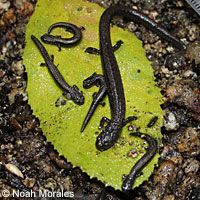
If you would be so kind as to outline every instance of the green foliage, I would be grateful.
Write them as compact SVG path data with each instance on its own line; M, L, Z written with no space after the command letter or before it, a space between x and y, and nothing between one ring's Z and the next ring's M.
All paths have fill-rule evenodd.
M90 3L79 0L64 0L60 1L54 0L38 0L35 11L26 29L26 46L23 57L28 77L28 82L27 89L29 101L34 113L40 120L40 124L44 134L48 140L53 144L55 149L69 161L74 167L78 166L91 177L96 177L104 183L117 189L121 189L122 179L122 174L128 174L132 167L142 156L145 152L144 147L146 146L145 141L139 138L129 136L128 126L132 125L138 128L140 127L140 131L148 134L157 139L160 146L162 136L160 131L163 121L163 112L160 107L162 100L159 88L155 86L153 70L149 62L145 56L145 52L142 46L142 42L136 38L134 34L116 27L111 27L111 34L113 45L120 39L125 43L115 53L120 69L125 92L126 104L126 117L135 115L139 119L130 123L124 127L119 141L110 149L104 152L100 152L96 149L95 145L100 119L104 116L110 117L110 111L108 98L105 99L106 107L99 106L93 116L83 133L80 132L81 126L92 101L92 94L98 91L97 86L87 90L83 89L83 80L95 72L102 74L102 70L100 56L94 55L89 55L83 51L88 47L92 47L99 48L98 26L100 17L104 9L95 4ZM48 27L55 22L68 22L73 23L80 27L84 25L83 38L79 45L71 48L63 48L60 52L55 45L44 44L50 54L54 55L54 62L64 77L70 85L75 84L84 92L86 102L80 107L68 99L65 105L56 106L57 100L62 96L62 92L54 80L46 67L41 67L40 64L44 63L44 59L31 39L31 35L35 35L38 39L45 33L47 33ZM151 162L145 167L141 176L136 179L134 187L138 186L150 176L159 157L158 153ZM64 37L71 36L63 29L57 28L53 30L52 34ZM159 119L153 127L147 129L147 125L154 116L158 116ZM137 150L138 156L135 158L128 157L127 154L133 148Z

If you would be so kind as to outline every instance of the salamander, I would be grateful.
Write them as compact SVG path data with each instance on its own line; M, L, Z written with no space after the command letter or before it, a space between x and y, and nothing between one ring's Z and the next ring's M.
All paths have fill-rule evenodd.
M40 41L34 36L32 35L31 37L34 42L40 51L45 61L45 63L53 77L58 84L64 91L68 98L72 100L77 104L82 105L84 102L84 97L82 91L80 91L76 85L70 86L65 80L57 68L54 64L53 61L49 55L47 51Z
M122 190L127 191L127 190L131 190L135 180L140 174L142 170L152 159L156 153L157 151L157 140L153 138L147 134L146 134L139 132L134 132L129 134L132 136L135 136L140 137L143 139L144 139L149 143L149 147L148 148L147 153L144 154L141 159L139 159L135 165L133 167L128 175L124 178L122 186Z
M103 117L100 124L102 125L106 122L108 123L103 129L97 138L96 142L96 146L98 150L103 151L108 149L114 145L117 140L120 136L123 126L130 121L136 119L133 117L129 117L125 120L125 102L124 91L121 77L118 65L116 60L111 42L110 33L110 23L114 16L119 15L125 17L134 21L142 24L153 32L157 33L160 37L173 44L173 45L181 50L185 50L186 46L179 40L173 36L163 28L148 17L140 12L131 8L123 6L114 6L105 10L101 17L99 26L100 48L100 53L103 72L107 90L111 112L111 119Z
M69 46L73 46L80 42L82 35L81 30L84 28L79 28L75 25L70 23L64 22L59 22L54 24L53 24L49 27L48 32L48 33L41 36L41 40L45 43L56 45L58 46L59 50L61 50L61 47L64 46L64 47ZM60 36L55 36L50 34L53 29L58 27L62 27L66 28L66 30L74 34L71 38L63 38Z

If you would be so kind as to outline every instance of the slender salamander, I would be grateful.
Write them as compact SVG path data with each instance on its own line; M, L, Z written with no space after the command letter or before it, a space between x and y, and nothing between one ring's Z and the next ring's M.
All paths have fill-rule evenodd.
M148 142L149 146L147 151L148 152L144 154L141 159L137 161L137 162L133 167L130 172L127 176L126 175L124 181L123 179L122 190L128 191L126 190L131 190L135 180L140 174L142 170L152 159L156 153L157 151L157 143L156 139L153 138L147 134L141 133L139 132L135 132L130 134L131 136L135 136L140 137Z
M170 34L164 29L156 23L146 16L139 12L131 8L123 6L114 6L105 10L101 17L99 26L100 46L100 52L103 71L107 89L111 112L111 119L103 117L100 124L108 123L100 134L97 138L96 142L96 146L98 150L103 151L108 149L114 145L117 140L120 136L122 128L125 124L134 119L131 117L125 119L125 102L124 91L121 77L119 69L113 50L111 42L110 33L110 23L114 16L121 15L136 22L141 23L146 27L152 31L158 34L159 36L167 41L172 43L173 45L181 50L185 50L186 46L179 40Z
M48 34L43 34L45 35L41 36L41 40L45 43L56 45L58 46L59 50L61 50L61 46L73 46L77 44L81 40L82 36L81 32L82 28L79 28L75 25L70 23L64 22L59 22L54 24L53 24L49 27L48 32ZM58 27L62 27L66 28L66 31L68 31L72 33L74 35L70 38L63 38L60 36L55 36L50 34L53 29Z
M40 51L45 61L45 63L53 77L61 88L63 89L65 93L69 94L70 98L71 99L77 104L82 105L84 102L84 97L82 91L80 91L76 85L70 86L65 80L57 68L54 64L47 51L40 41L34 36L32 35L31 37L34 42Z

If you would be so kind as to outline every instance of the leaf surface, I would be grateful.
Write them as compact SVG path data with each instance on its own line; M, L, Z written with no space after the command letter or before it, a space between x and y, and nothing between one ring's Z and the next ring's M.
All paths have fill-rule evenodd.
M52 143L57 151L73 164L74 167L78 166L91 177L95 177L99 180L108 185L121 190L122 180L122 175L129 173L132 167L142 156L145 152L144 147L149 145L143 140L135 137L129 136L128 126L139 128L140 131L148 134L157 139L159 145L162 145L161 140L162 137L160 128L163 123L163 112L160 106L162 99L159 88L155 86L153 71L151 64L147 59L141 41L136 38L134 34L111 25L111 36L113 45L120 39L125 43L115 53L119 65L124 87L126 102L126 117L133 116L137 116L138 120L132 122L124 127L120 138L114 146L108 150L100 153L95 146L96 138L100 131L98 130L99 122L103 116L110 118L110 110L108 98L105 99L105 106L99 106L92 117L84 132L81 134L81 126L92 101L92 97L93 93L98 91L98 87L93 87L87 90L83 88L83 80L90 76L95 72L102 75L102 70L100 56L88 54L84 52L87 47L92 47L99 48L99 42L98 29L100 17L104 9L97 5L80 0L64 0L60 1L54 0L38 0L33 16L31 18L26 30L26 45L23 57L24 62L28 76L28 83L27 88L28 96L28 100L33 110L33 114L39 118L41 127L48 141ZM54 62L65 79L70 85L76 84L83 92L85 96L85 104L80 106L69 100L62 98L67 101L65 105L56 106L62 97L62 91L57 85L46 67L41 67L40 64L44 63L44 59L31 39L31 35L35 36L39 39L43 34L47 33L48 27L52 24L58 22L69 22L85 28L81 42L76 47L64 48L59 52L57 46L43 43L49 54L54 54ZM152 160L143 170L143 174L135 180L134 187L138 186L150 176L159 157L158 153ZM57 28L52 31L52 34L64 37L71 37L71 35L62 28ZM148 128L147 125L151 119L157 115L158 120L153 127ZM137 152L137 158L128 157L127 154L131 149L135 149Z

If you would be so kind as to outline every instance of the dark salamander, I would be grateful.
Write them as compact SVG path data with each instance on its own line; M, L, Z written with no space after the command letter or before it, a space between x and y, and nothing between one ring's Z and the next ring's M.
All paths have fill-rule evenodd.
M31 37L34 42L40 51L45 61L45 63L53 77L61 88L63 89L65 94L72 100L77 104L82 105L84 102L84 97L82 91L80 91L76 85L70 86L65 80L57 68L54 64L52 59L50 57L47 51L43 45L41 43L36 37L32 35Z
M156 139L153 138L147 134L142 133L138 132L135 132L130 134L131 136L135 136L140 137L148 142L149 146L146 154L144 154L140 160L135 164L128 175L124 178L122 186L122 190L127 191L127 190L131 190L135 180L140 174L143 168L149 163L156 153L157 151L157 143Z
M53 24L49 27L48 32L48 34L43 34L45 35L41 36L41 40L46 43L56 45L58 46L59 50L61 50L61 47L72 46L76 45L81 40L82 36L81 32L82 28L79 28L75 25L70 23L64 22L59 22L54 24ZM55 36L50 34L53 29L58 27L62 27L66 28L66 31L68 31L75 35L70 38L63 38L60 36Z
M97 136L96 146L98 150L103 151L108 149L114 145L117 140L120 136L123 126L128 122L136 118L130 117L125 120L125 102L124 91L121 77L118 65L116 60L111 42L110 33L110 23L114 16L119 15L127 18L134 21L142 24L153 32L157 33L160 37L173 44L173 45L181 50L185 50L186 46L179 40L170 34L163 28L149 18L143 14L131 8L123 6L115 6L109 8L105 10L101 17L100 22L99 28L100 44L100 52L103 71L110 105L111 113L111 119L103 117L101 121L102 126L106 121L108 123L98 137Z
M186 46L179 40L170 34L164 29L149 18L141 13L131 8L123 6L114 6L105 10L101 17L99 26L100 46L100 50L102 66L110 105L111 113L111 118L110 120L104 117L101 121L101 126L104 122L108 123L98 137L97 136L96 146L98 150L103 151L108 149L113 146L119 137L123 126L129 121L134 119L131 117L125 119L125 102L124 91L121 77L119 69L113 50L111 42L110 33L110 23L114 16L120 15L134 21L142 24L153 32L157 33L160 37L173 44L173 45L181 50L185 50Z

